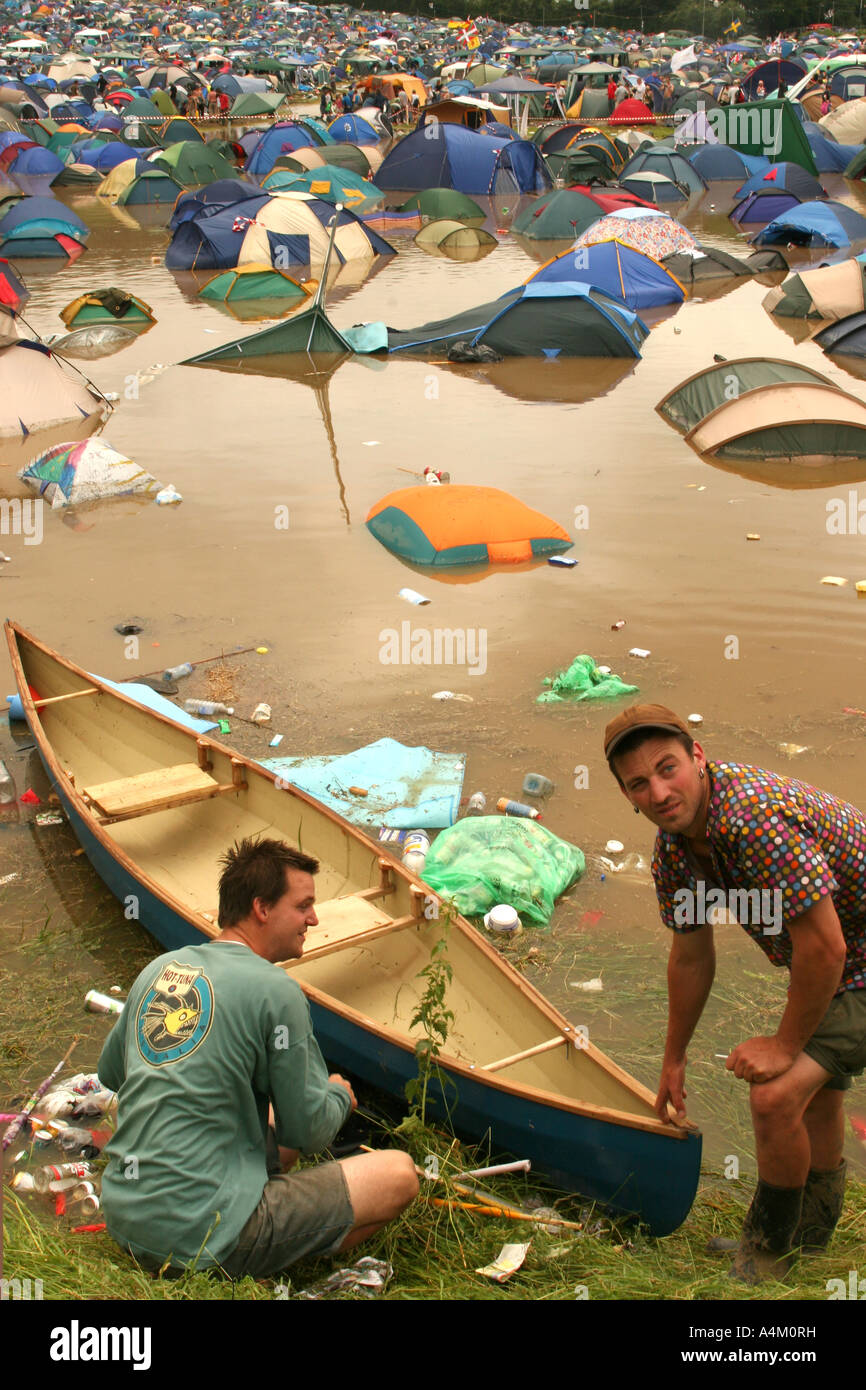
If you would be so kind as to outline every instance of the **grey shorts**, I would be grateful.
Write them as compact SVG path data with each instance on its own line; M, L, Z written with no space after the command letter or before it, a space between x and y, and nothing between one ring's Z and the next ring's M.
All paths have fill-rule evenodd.
M824 1088L834 1090L848 1090L851 1086L853 1077L861 1074L866 1066L866 989L848 989L833 999L822 1021L802 1050L833 1075Z
M302 1258L336 1252L356 1222L341 1164L329 1162L314 1167L269 1178L258 1204L242 1230L236 1248L220 1261L222 1269L233 1278L245 1277L265 1278L278 1273Z

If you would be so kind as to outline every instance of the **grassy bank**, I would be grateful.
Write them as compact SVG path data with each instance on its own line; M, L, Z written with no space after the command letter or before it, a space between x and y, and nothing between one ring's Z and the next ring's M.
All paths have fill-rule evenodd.
M346 1259L308 1260L294 1267L280 1280L231 1282L204 1271L169 1280L150 1278L103 1233L77 1233L5 1189L5 1277L41 1279L46 1300L251 1300L294 1299L364 1253L389 1262L395 1272L382 1297L391 1300L676 1300L775 1301L827 1300L827 1280L841 1278L862 1263L866 1244L866 1184L855 1180L849 1185L844 1215L827 1255L802 1257L784 1280L750 1288L727 1278L728 1259L705 1253L711 1235L738 1235L749 1187L705 1172L692 1213L679 1232L657 1241L632 1226L610 1222L603 1214L540 1184L532 1175L489 1179L488 1186L503 1200L529 1208L537 1201L582 1229L546 1229L539 1224L433 1205L432 1196L461 1200L447 1176L487 1157L426 1129L412 1143L416 1159L437 1151L445 1178L437 1182L422 1181L422 1194L401 1219ZM507 1283L498 1286L475 1272L492 1261L505 1243L532 1243L523 1266ZM328 1295L340 1299L365 1297L357 1292Z

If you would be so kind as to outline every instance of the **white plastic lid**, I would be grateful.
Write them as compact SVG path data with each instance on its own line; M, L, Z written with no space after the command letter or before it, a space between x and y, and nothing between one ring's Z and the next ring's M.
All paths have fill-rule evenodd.
M515 928L520 924L519 917L515 909L510 905L501 904L491 908L485 919L488 926L501 930L510 930Z

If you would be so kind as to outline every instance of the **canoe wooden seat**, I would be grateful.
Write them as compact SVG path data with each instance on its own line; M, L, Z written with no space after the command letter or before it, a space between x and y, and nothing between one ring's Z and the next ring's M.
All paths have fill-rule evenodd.
M360 893L316 903L315 910L319 924L309 930L303 954L304 961L331 953L348 945L356 945L400 929L423 922L423 895L412 889L416 909L413 914L394 918L381 908L375 906L364 894Z
M83 795L99 814L100 823L106 824L170 809L241 789L246 784L236 776L239 770L242 775L243 765L233 766L233 782L223 785L196 763L184 763L94 785L83 789Z

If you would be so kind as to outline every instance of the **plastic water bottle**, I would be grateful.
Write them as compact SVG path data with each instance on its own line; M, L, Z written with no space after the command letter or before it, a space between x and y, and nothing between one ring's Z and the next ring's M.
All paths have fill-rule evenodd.
M542 819L537 809L523 803L513 801L503 797L497 801L497 809L507 815L518 816L535 819Z
M486 807L486 798L483 792L476 792L470 796L467 809L469 814L483 814Z
M17 795L14 781L4 762L0 761L0 804L5 804L14 803L17 799Z
M226 706L220 702L195 699L189 699L184 702L184 710L190 714L203 716L224 715L233 715L234 709Z
M172 681L186 677L192 674L193 668L192 664L187 662L172 668L166 669L163 674L164 681Z

